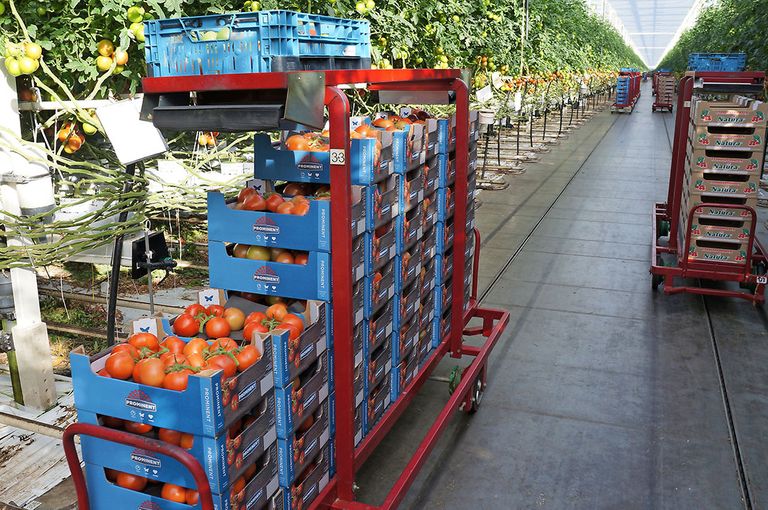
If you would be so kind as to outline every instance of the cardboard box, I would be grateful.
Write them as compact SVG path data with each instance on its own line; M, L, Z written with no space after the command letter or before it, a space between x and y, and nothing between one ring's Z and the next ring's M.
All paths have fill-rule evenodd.
M685 199L686 206L689 212L693 207L704 206L700 210L702 214L706 214L711 216L732 217L748 217L749 213L745 210L721 207L718 204L725 204L752 207L754 210L757 206L757 197L748 197L745 195L735 195L693 192L689 192Z
M400 255L396 256L395 261L395 285L394 289L395 293L401 293L403 289L420 276L421 266L421 243L414 243L412 247Z
M751 197L757 195L757 191L759 184L759 179L757 175L744 173L736 174L728 174L717 172L695 171L686 172L684 182L685 186L690 188L691 193L702 193Z
M434 257L437 253L438 226L441 224L437 222L434 226L423 231L421 241L420 241L422 257L422 265L425 261Z
M424 300L429 295L431 290L437 283L437 261L436 256L426 260L422 256L422 264L419 279L419 285L421 289L421 299Z
M226 493L232 482L248 470L267 450L276 440L275 415L275 400L272 390L245 417L256 420L231 438L226 434L215 438L197 435L193 437L192 448L187 451L202 465L213 493ZM186 487L195 487L195 482L190 472L181 464L173 458L127 445L108 441L89 436L81 436L82 457L85 463L106 467L128 473L133 473L153 481L165 482ZM78 411L78 422L96 425L104 425L97 414L87 411ZM157 429L153 429L150 434L156 439Z
M394 171L399 174L412 170L425 163L426 159L425 140L425 125L415 123L408 126L408 128L405 132L405 139L402 143L398 138L398 143L393 147L394 167Z
M399 183L400 186L399 193L400 212L408 211L418 205L423 199L424 194L423 171L423 165L406 172L400 176Z
M274 379L276 387L284 387L313 365L330 346L329 342L331 337L328 333L328 321L325 303L319 305L309 306L304 318L305 328L298 338L291 340L289 330L277 330L270 334L256 334L263 339L270 337L273 345L274 367Z
M397 253L401 254L417 244L417 240L421 239L423 233L422 226L422 211L421 207L417 206L404 213L401 214L395 219L397 243Z
M271 340L263 341L254 340L253 344L261 354L261 359L247 369L224 381L220 370L205 370L190 376L186 390L178 391L143 385L132 381L103 377L96 374L104 367L113 347L92 356L88 356L75 349L70 355L70 360L76 409L192 434L216 437L226 432L229 426L251 411L274 386L272 347Z
M228 254L228 247L221 241L208 241L210 285L213 287L267 295L275 295L290 298L326 301L330 299L330 257L328 253L316 252L309 252L309 262L305 265L289 264L233 257Z
M416 314L407 322L397 325L392 337L392 362L393 366L399 365L402 360L412 352L418 341L420 323L419 323L419 314Z
M299 377L284 387L275 389L276 401L276 425L278 438L289 438L304 420L306 416L312 414L329 395L329 374L333 371L329 358L329 350L320 356L311 369L306 371Z
M438 189L437 201L438 205L437 220L444 222L453 216L455 209L455 190L452 184L450 187L444 188L442 187Z
M748 239L751 233L751 223L750 218L744 218L740 217L732 218L726 218L707 215L700 212L695 212L691 224L691 233L692 239L706 238L713 239L723 239L743 241ZM685 224L687 229L687 214Z
M366 374L365 389L364 391L365 395L370 395L371 391L382 381L386 379L392 367L392 345L390 337L387 341L375 349L369 356L364 359L364 371Z
M379 227L375 232L365 232L366 252L366 274L371 275L382 268L396 256L397 250L396 222L394 221Z
M422 202L421 207L422 211L421 216L421 221L422 233L434 227L437 222L437 202L438 194L434 192L433 194L426 196Z
M763 152L765 139L765 129L751 128L721 128L714 126L696 126L691 124L689 130L689 140L693 149L712 149L735 150Z
M119 501L119 508L129 508L159 510L186 510L202 508L200 504L192 506L160 498L160 486L152 487L146 492L139 492L121 487L108 481L103 466L85 463L85 474L90 506L94 508L116 508L115 503ZM239 494L226 493L213 493L214 510L234 510L242 508L242 502L248 502L245 509L266 508L275 509L282 508L282 503L277 500L279 496L277 473L277 446L275 442L260 460L262 466Z
M305 417L305 430L291 434L288 438L277 440L278 469L278 478L280 486L289 487L295 480L296 476L300 473L314 460L321 454L323 449L329 442L335 431L335 415L331 402L335 394L331 394L315 411L311 416L312 422L308 422L309 416Z
M426 329L434 317L435 308L434 303L434 281L431 281L429 287L429 291L426 292L426 298L423 294L419 306L418 314L420 329L422 330Z
M741 241L702 239L692 240L688 254L688 261L703 261L725 263L742 264L746 264L748 243L745 241Z
M434 156L427 160L425 164L422 168L423 175L422 179L424 196L428 196L435 192L439 188L440 166L440 155Z
M393 175L373 185L364 188L366 209L366 229L371 231L389 222L401 213L401 207L399 202L401 189L400 183L401 177L397 175Z
M371 390L370 394L364 403L364 430L366 435L370 433L389 406L391 402L391 381L390 377L385 377L378 386Z
M751 174L759 174L761 170L763 161L763 155L758 152L751 152L743 151L733 152L703 149L693 149L689 146L687 150L687 157L690 168L699 171L704 171L730 173L739 173L743 172Z
M391 401L396 401L401 392L410 384L419 372L418 351L414 350L403 359L391 373Z
M756 101L750 106L739 104L734 102L712 101L703 101L694 99L691 103L691 121L697 125L728 126L752 126L765 128L766 124L766 115L768 115L768 104L762 102Z
M389 300L382 309L375 313L371 319L366 320L367 326L363 344L363 355L364 359L368 358L382 345L389 340L392 334L394 322L394 300Z
M330 151L293 151L274 148L268 134L256 134L254 138L254 177L262 179L280 180L293 182L330 183L331 161ZM394 148L404 143L405 134L401 132L392 132L376 131L379 139L369 138L354 139L350 140L349 160L352 184L366 186L382 180L395 171L394 162Z
M401 293L395 295L394 302L394 326L396 330L402 324L408 321L417 312L421 294L421 289L417 284L417 282L413 282L410 286L406 287Z
M308 471L300 473L298 481L292 483L290 487L283 488L283 492L284 500L283 504L285 510L300 510L309 508L311 504L328 483L333 462L332 452L333 441L330 441L322 450L313 467L307 467Z
M234 201L226 203L223 194L210 190L207 195L208 213L208 240L220 241L297 250L329 252L331 243L330 222L330 201L309 199L310 208L306 215L302 216L274 213L266 211L250 211L234 209Z
M372 274L365 277L365 309L364 318L369 319L387 303L395 294L396 289L395 284L396 276L399 266L397 257L395 257L380 269Z

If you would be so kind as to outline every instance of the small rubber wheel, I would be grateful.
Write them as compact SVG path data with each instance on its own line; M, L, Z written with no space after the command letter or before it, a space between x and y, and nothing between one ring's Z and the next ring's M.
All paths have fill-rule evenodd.
M485 384L483 383L482 376L478 376L473 385L470 391L471 396L470 401L470 406L465 411L469 414L473 414L477 412L482 401L483 396L485 387Z

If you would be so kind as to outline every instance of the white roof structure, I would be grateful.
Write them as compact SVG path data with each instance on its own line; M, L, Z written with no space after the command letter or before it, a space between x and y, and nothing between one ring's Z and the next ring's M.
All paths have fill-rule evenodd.
M682 32L694 23L698 14L703 7L711 4L716 0L587 0L587 4L597 13L612 23L648 66L652 68L659 63L668 50L672 48Z

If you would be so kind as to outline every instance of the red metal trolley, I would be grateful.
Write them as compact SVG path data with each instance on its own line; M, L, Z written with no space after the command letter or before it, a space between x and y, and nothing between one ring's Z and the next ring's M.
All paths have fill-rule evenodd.
M765 287L768 282L766 271L766 250L755 236L756 212L752 207L741 205L716 204L721 208L739 210L744 217L749 217L751 226L746 257L737 264L712 261L689 260L688 251L691 245L691 221L695 212L703 206L692 207L688 210L685 233L680 232L680 223L688 138L691 113L691 101L695 90L705 93L762 93L766 74L762 72L702 72L688 74L680 80L667 202L654 205L651 259L652 286L655 290L663 282L664 294L687 293L743 298L762 304L765 300ZM743 290L694 286L684 283L677 285L675 279L701 279L739 283Z
M188 97L190 92L205 93L222 98L222 104L231 104L231 98L238 95L256 103L283 101L292 84L305 73L320 74L324 81L324 103L328 110L330 138L331 165L332 293L335 315L333 326L335 356L334 371L336 386L336 474L312 504L311 508L376 508L356 502L353 490L356 472L397 421L440 360L447 355L457 359L469 355L473 360L464 370L461 380L380 508L390 509L398 506L453 414L461 408L468 412L476 411L484 389L487 359L509 321L509 312L480 307L477 300L477 279L479 235L476 230L473 288L466 311L462 299L454 299L451 305L452 316L450 333L429 356L422 369L358 446L354 446L355 397L353 393L354 367L352 296L352 234L349 229L351 214L351 180L348 154L350 149L350 105L342 86L365 84L369 90L399 93L403 103L456 102L456 136L455 225L465 224L468 186L467 177L469 150L469 105L468 90L459 70L344 70L149 78L143 80L144 93L149 96ZM465 228L456 228L453 253L454 262L453 295L463 296L466 237ZM485 337L481 346L464 344L464 335ZM84 489L82 478L76 479L79 491ZM472 319L477 319L478 325L467 326Z

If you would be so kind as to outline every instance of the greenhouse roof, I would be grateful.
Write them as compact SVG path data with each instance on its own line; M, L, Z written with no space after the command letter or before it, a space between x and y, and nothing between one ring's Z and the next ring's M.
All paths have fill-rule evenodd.
M648 66L653 67L662 59L664 55L674 44L682 31L692 24L701 8L711 2L711 0L604 0L605 4L609 2L614 14L620 19L625 31L625 35Z

